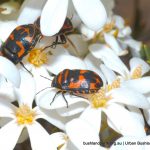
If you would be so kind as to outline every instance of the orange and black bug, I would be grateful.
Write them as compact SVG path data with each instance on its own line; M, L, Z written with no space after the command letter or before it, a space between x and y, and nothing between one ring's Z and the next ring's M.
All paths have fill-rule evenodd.
M81 94L90 94L95 93L103 86L103 82L99 75L96 73L92 71L88 70L79 70L77 69L73 70L65 69L53 78L51 85L51 87L55 87L55 88L59 89L57 93L55 95L51 103L52 104L56 96L60 93L62 93L63 97L67 104L67 108L68 107L68 103L66 99L65 98L64 93L68 92L69 93L74 95ZM44 90L43 88L42 92Z
M21 61L22 61L23 57L27 55L29 51L33 49L38 41L42 36L41 31L40 33L39 22L39 18L34 22L36 23L32 24L18 26L14 29L7 39L3 44L1 48L1 55L2 55L7 58L15 64L21 63L21 65L23 65Z
M49 47L54 48L57 46L55 45L61 44L65 44L67 42L67 38L66 35L67 35L73 31L73 26L71 21L72 20L67 17L65 20L65 21L62 27L58 33L53 36L56 36L56 38L54 42L53 41L52 45L45 47L44 49Z

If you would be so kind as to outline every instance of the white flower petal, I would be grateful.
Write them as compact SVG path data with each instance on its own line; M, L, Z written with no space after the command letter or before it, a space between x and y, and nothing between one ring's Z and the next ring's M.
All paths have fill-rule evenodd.
M141 48L142 44L142 42L141 41L137 41L131 38L127 38L129 39L125 39L124 42L126 44L131 48L136 51L139 52Z
M115 53L119 56L120 56L124 53L122 48L121 48L119 44L113 35L105 33L104 36L106 42Z
M4 99L6 101L12 102L16 100L16 97L14 92L14 88L13 87L8 85L6 86L5 87L6 84L0 88L0 99ZM1 83L0 82L0 84L1 84Z
M106 11L101 1L97 0L86 0L86 4L84 0L72 0L75 8L79 15L81 19L87 26L93 30L97 30L101 28L106 22L107 16ZM90 8L90 12L89 10Z
M41 10L43 6L46 1L47 0L39 0L37 4L37 1L35 0L25 0L23 4L22 5L21 9L20 10L20 14L17 21L19 25L28 24L32 23L40 16L41 12ZM29 14L30 11L30 16Z
M115 143L111 146L110 150L131 150L135 149L136 150L145 150L143 145L141 145L137 144L137 142L142 140L142 139L134 137L127 136L129 137L124 137L120 138L114 142Z
M144 127L145 123L141 110L140 112L140 109L137 108L132 106L127 106L128 110L130 110L131 115L135 118L137 118L137 121L138 119L141 123L141 125L142 123Z
M38 108L34 109L37 113L39 115L35 117L37 118L36 119L42 118L43 119L44 119L53 125L54 125L60 129L63 130L65 129L65 125L67 121L68 123L69 119L67 117L63 117L59 116L57 112L54 110L48 110L36 107Z
M70 116L80 113L85 110L85 108L88 106L87 102L80 101L82 102L79 101L75 103L70 105L69 106L68 108L64 107L56 110L60 116L67 117L65 116ZM73 100L76 101L76 99Z
M57 75L59 72L64 70L65 69L86 69L86 67L83 61L80 59L76 57L69 55L59 55L57 56L50 56L49 62L47 62L51 65L48 67L47 68L48 70L53 73Z
M0 117L4 117L13 118L15 117L15 114L14 114L16 110L16 107L10 103L4 100L6 99L2 99L2 97L1 96L0 99Z
M84 41L83 40L81 36L82 35L76 34L72 34L67 37L71 40L71 41L73 44L70 43L68 48L67 48L70 52L71 54L76 56L79 57L83 57L81 58L85 57L86 53L87 55L88 49L88 44Z
M59 32L59 31L63 25L64 22L67 14L68 2L68 0L48 0L45 5L42 12L41 17L41 31L43 35L47 36L51 36Z
M124 87L129 88L127 87L132 88L136 90L141 93L145 93L143 94L150 92L150 77L142 77L142 78L130 80L125 81L122 83L122 87Z
M70 139L76 147L80 150L88 149L89 150L100 150L100 146L98 145L84 145L83 141L84 142L90 142L90 141L94 142L98 142L100 141L98 133L88 124L82 120L80 119L75 119L66 124L66 129L67 135L68 135Z
M42 67L38 68L32 68L32 73L34 77L36 84L36 93L37 93L47 87L50 87L51 86L51 79L52 79L48 73L48 71L44 68L46 67ZM48 78L48 79L43 78L45 77ZM49 78L50 80L48 80ZM37 96L39 96L38 94Z
M79 27L79 30L82 35L83 40L88 41L86 40L91 40L93 37L94 39L95 33L96 35L95 31L94 31L90 29L82 23Z
M16 88L15 90L16 94L17 98L18 96L18 100L20 104L20 105L25 104L26 104L30 107L32 107L32 105L35 95L36 90L35 87L35 82L33 77L28 72L20 70L21 78L21 84L19 89Z
M142 75L149 71L150 70L150 66L143 60L140 58L135 57L131 59L130 58L130 63L131 75L132 73L135 69L141 65L142 69Z
M112 123L120 132L122 135L127 136L134 136L136 135L137 137L141 137L146 135L144 128L144 126L139 122L141 121L139 121L131 115L129 111L127 111L124 107L117 104L112 104L107 107L107 109L104 109L104 111L106 114L108 118Z
M106 66L122 75L122 76L126 76L124 75L128 74L128 70L127 68L121 60L110 48L105 45L98 44L94 44L90 46L89 49L92 54L97 58L101 59L104 63Z
M61 132L57 132L50 135L50 139L52 142L54 146L55 144L55 147L59 147L60 145L64 144L63 148L67 143L67 140L66 142L65 137L67 137L67 135L65 133Z
M101 63L100 60L99 60L96 58L90 53L84 58L84 61L88 70L91 70L95 72L101 77L104 84L106 83L106 81L105 77L101 71L100 68L99 69Z
M0 56L0 74L4 76L4 77L10 81L17 87L19 87L20 83L21 80L19 71L18 70L14 64L12 62L5 58Z
M113 98L110 102L109 100L109 103L113 103L115 102L122 103L128 105L134 106L138 108L142 108L146 109L150 108L150 105L148 101L145 96L135 90L131 88L119 88L112 90L110 93Z
M49 135L47 131L37 122L35 122L31 125L27 125L27 128L29 135L31 143L31 146L33 150L43 150L41 149L47 150L51 149L53 150L57 150L57 149L53 144L49 137Z
M124 20L121 16L115 15L113 17L115 21L115 26L120 29L124 28L125 21Z
M100 68L102 71L108 83L109 84L110 84L117 79L117 77L115 73L106 66L102 64L101 63Z
M101 126L101 109L97 109L93 108L90 106L81 114L80 119L81 119L87 122L90 126L94 128L97 133L99 133Z
M48 109L54 109L67 107L67 105L61 93L57 95L55 99L54 98L54 102L50 105L50 104L52 101L54 97L57 92L57 90L55 89L50 89L52 90L46 89L48 90L45 90L42 92L41 93L38 97L38 99L36 101L37 105L43 108ZM68 106L81 102L86 102L86 99L82 98L81 97L72 95L68 93L64 94L64 95L68 103Z
M23 126L18 126L15 121L12 121L0 129L0 142L1 140L0 144L0 148L3 150L13 150L17 142L23 128Z
M130 36L132 32L131 27L128 26L124 28L119 32L118 36L119 38L123 38L127 36Z

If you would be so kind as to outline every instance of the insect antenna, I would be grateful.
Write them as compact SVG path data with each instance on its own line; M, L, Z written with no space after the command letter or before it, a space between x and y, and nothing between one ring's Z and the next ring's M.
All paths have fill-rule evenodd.
M52 87L47 87L43 89L36 93L36 95L37 95L43 91L49 88L54 88Z
M50 79L44 76L40 75L41 77L46 79L52 81L52 79Z
M33 77L33 74L27 69L23 63L24 62L20 62L21 66Z

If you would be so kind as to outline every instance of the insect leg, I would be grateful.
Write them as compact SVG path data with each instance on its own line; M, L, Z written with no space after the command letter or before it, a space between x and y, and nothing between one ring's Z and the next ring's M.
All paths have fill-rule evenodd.
M21 66L33 77L33 74L24 66L23 62L20 62Z
M66 103L68 109L68 103L64 95L65 93L66 92L62 92L62 95Z
M63 91L57 91L57 92L53 98L51 104L50 102L50 106L54 101L57 95Z

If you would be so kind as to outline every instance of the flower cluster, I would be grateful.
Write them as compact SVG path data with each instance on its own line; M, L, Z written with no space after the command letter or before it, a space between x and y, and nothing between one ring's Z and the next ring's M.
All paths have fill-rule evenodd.
M87 0L86 2L82 0L45 0L41 1L31 0L25 0L21 7L15 7L16 13L10 12L9 16L10 20L7 21L8 16L0 13L5 19L0 21L0 37L1 41L0 56L0 143L0 149L5 150L10 150L14 149L17 143L21 143L29 138L33 150L81 150L86 149L91 150L112 149L122 149L121 145L115 144L127 141L136 142L149 142L149 137L148 133L150 122L150 78L149 74L150 68L149 64L140 58L140 51L143 43L135 40L131 36L132 31L123 18L119 16L114 15L112 11L114 4L113 0ZM51 126L50 131L42 125L39 119L45 120ZM120 57L128 57L128 53L132 55L125 63ZM140 148L148 148L141 144ZM128 149L128 143L124 148Z

